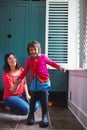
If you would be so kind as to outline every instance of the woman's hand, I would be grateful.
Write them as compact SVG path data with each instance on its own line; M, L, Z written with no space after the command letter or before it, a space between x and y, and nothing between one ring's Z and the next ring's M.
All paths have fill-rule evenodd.
M18 86L21 81L21 79L17 79L15 82L13 88L12 86L10 90L12 91L10 92L15 92L17 90Z
M19 77L18 79L16 79L15 83L17 86L20 82L21 84L21 79Z
M11 92L15 92L17 90L18 86L17 82L16 84L15 82L14 87L13 85L10 89Z
M28 102L31 98L32 97L28 94L26 94L26 98Z

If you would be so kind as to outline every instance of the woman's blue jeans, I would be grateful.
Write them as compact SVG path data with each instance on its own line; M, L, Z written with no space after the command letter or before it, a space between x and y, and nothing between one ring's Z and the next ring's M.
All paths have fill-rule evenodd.
M25 94L24 94L20 96L11 96L8 98L4 99L4 103L6 107L7 106L10 108L11 112L12 113L18 115L25 115L29 113L30 111L30 102L26 100ZM40 104L39 100L38 102L37 100L35 107L35 111L39 108Z

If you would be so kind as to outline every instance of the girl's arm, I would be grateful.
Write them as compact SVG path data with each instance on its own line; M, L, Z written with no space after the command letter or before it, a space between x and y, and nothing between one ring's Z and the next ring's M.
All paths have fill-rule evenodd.
M65 73L66 71L66 69L59 64L52 60L48 57L45 55L44 54L46 63L47 64L53 67L62 71L62 69Z
M26 60L25 66L23 71L18 78L21 79L22 79L26 76L27 76L28 71L29 73L30 65L29 60Z

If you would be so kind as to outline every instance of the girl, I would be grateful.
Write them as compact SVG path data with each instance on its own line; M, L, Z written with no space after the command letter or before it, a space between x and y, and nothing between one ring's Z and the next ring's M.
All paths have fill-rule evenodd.
M37 100L40 100L41 104L42 112L42 120L39 125L41 126L39 127L47 127L49 123L48 114L48 91L49 91L51 86L50 84L50 80L48 70L46 65L48 64L49 65L57 69L65 70L61 66L50 59L44 54L41 54L41 50L40 43L37 41L32 41L28 44L27 49L27 51L30 56L31 57L26 60L25 67L23 73L19 76L19 80L16 80L17 83L20 83L21 81L29 71L30 69L31 78L30 93L31 97L30 102L30 112L27 119L27 125L31 125L34 124L35 120L34 115L34 107Z

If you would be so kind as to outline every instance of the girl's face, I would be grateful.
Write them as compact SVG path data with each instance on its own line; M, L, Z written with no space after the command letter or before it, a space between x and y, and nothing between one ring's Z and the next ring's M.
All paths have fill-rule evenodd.
M16 66L16 59L14 55L10 55L7 60L8 63L10 67L15 66Z
M37 57L39 53L39 51L38 47L30 47L29 50L30 55L33 57Z

